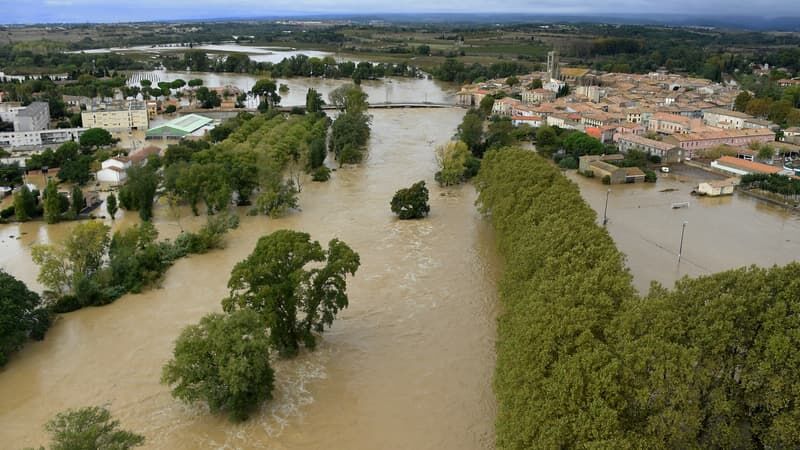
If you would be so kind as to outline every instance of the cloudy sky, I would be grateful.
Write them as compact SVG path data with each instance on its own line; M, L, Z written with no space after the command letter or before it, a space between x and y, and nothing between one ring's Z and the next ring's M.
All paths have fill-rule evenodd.
M488 2L484 0L405 0L401 2L385 0L0 0L0 23L63 22L99 22L271 16L307 14L434 13L488 13L567 14L571 15L598 14L616 15L621 14L661 14L666 13L687 14L742 15L777 16L786 15L799 16L796 0L675 0L666 1L660 0L508 0Z

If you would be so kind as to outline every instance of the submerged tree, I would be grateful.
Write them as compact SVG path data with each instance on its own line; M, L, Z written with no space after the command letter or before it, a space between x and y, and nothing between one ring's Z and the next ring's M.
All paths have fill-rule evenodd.
M287 357L297 355L301 343L311 350L316 347L316 333L321 333L326 325L330 326L338 312L347 306L346 279L347 274L354 275L360 264L359 255L344 243L335 238L329 242L327 251L316 241L311 242L309 234L287 230L279 230L260 239L251 255L234 267L228 285L231 295L222 301L224 309L229 312L239 309L252 309L263 316L270 331L269 338L271 344L281 356Z
M25 284L0 269L0 366L5 364L10 354L20 348L28 338L42 339L50 323L50 317L48 311L42 307L39 295L29 290Z
M145 440L143 436L119 428L119 421L112 419L110 412L102 407L85 407L60 413L45 425L46 430L52 434L51 450L124 450L143 445Z
M430 208L428 204L429 194L424 181L420 181L407 188L399 189L391 200L391 211L399 216L401 220L422 218L428 215Z
M228 315L210 314L202 318L199 324L186 327L176 341L173 357L164 367L162 373L162 383L172 386L172 395L186 402L205 401L212 412L226 411L233 421L245 420L251 411L264 401L270 399L274 381L274 373L269 364L269 351L270 343L261 316L253 310L243 309Z

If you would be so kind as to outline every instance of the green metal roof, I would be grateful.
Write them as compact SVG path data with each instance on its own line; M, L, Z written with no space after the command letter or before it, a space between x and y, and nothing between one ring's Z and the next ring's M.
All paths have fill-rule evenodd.
M211 123L213 119L195 114L189 114L175 119L150 129L146 132L148 137L155 136L184 136L192 133L198 129Z

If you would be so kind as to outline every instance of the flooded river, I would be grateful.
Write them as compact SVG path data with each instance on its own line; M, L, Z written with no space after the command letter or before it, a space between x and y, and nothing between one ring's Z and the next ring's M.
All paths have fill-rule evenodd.
M474 209L475 192L472 186L443 190L435 186L433 147L449 138L465 112L461 110L376 110L369 156L362 166L337 170L329 183L305 183L300 200L302 210L277 221L261 217L243 217L240 228L229 234L227 249L180 260L168 271L160 288L138 295L127 295L110 305L62 315L43 341L29 344L0 371L0 449L42 445L48 440L42 425L59 410L90 405L107 405L123 426L146 435L148 448L173 449L222 448L307 449L471 449L492 447L495 406L491 385L494 357L496 303L495 284L500 270L491 228ZM220 303L231 268L251 252L258 237L283 227L306 231L323 243L336 236L360 252L362 267L349 283L350 305L324 335L319 349L290 361L276 361L276 396L245 424L233 424L198 407L188 407L171 398L168 388L159 384L160 372L181 329L207 313L221 310ZM34 241L59 240L69 225L24 224L0 227L0 266L35 287L36 269L30 261L29 246ZM431 217L420 221L397 221L389 211L389 201L395 190L424 178L431 188ZM178 227L161 207L155 220L164 237L177 234ZM197 227L201 220L184 218L183 227ZM134 222L130 216L116 222Z

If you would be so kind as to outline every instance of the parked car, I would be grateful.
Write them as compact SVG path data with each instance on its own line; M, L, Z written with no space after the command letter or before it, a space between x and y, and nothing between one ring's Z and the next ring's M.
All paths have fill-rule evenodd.
M662 166L660 170L661 170L661 172L665 173L669 173L670 171L669 167L663 166Z

